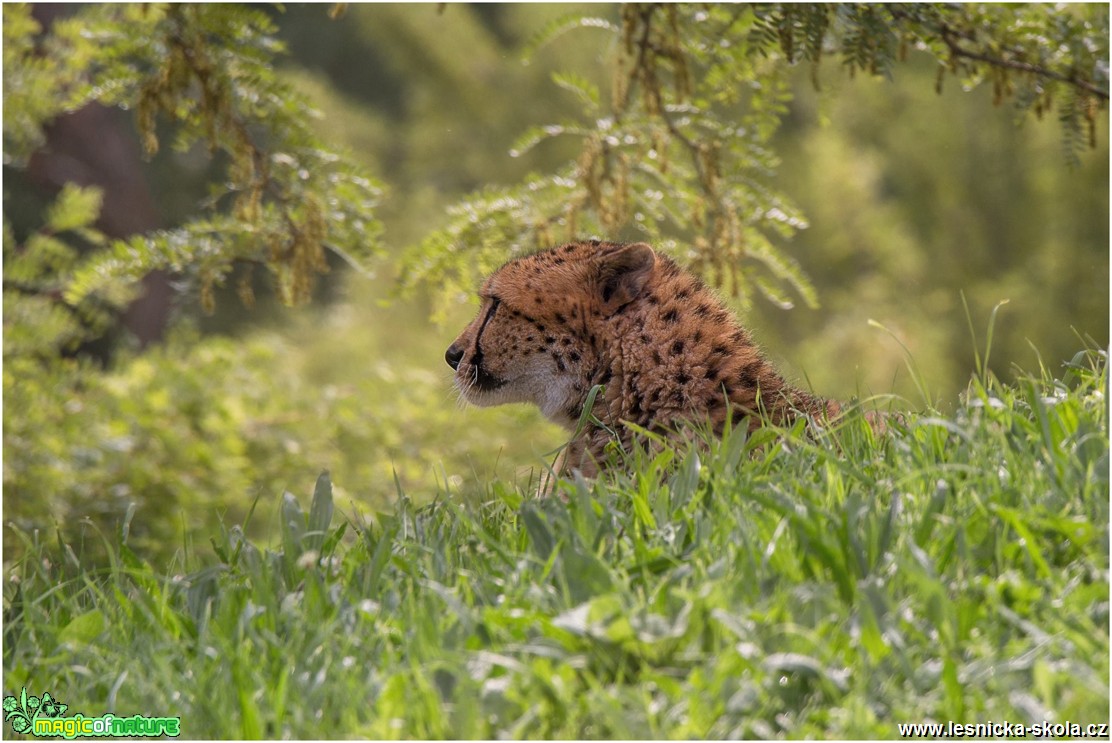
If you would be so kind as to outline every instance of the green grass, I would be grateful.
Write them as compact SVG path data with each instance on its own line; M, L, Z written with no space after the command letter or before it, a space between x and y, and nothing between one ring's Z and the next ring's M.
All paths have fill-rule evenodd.
M637 458L633 475L565 483L561 498L535 500L509 484L492 481L482 498L446 493L421 508L400 492L392 514L334 513L329 479L319 479L311 498L284 497L269 548L248 542L239 525L214 536L211 547L184 549L173 565L151 565L127 545L127 528L103 538L112 563L93 569L62 541L15 531L25 544L5 586L4 694L49 692L73 713L181 715L183 737L578 738L897 737L896 723L925 721L1106 722L1109 708L1109 456L1106 357L1101 351L1079 354L1059 381L1046 372L1008 387L991 378L973 382L955 416L912 415L899 430L877 438L857 415L826 435L809 436L801 429L726 437L694 449Z

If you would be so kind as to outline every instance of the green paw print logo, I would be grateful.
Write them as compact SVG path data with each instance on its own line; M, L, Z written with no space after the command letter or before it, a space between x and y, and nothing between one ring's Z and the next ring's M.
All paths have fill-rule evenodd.
M51 697L50 693L44 693L41 698L34 696L28 696L25 687L18 698L13 695L5 696L3 700L4 719L11 724L12 730L17 733L25 734L30 733L35 719L40 718L57 718L64 714L68 706Z

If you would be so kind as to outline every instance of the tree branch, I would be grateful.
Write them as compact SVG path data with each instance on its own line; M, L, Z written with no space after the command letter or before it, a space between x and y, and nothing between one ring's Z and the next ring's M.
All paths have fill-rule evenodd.
M1109 100L1109 92L1086 80L1078 79L1075 74L1064 74L1044 67L1019 60L995 56L962 47L961 41L975 42L975 35L955 28L940 19L937 31L938 35L954 57L984 63L994 67L1028 73L1074 86L1105 101ZM914 20L895 5L886 6L890 16L898 23ZM1017 55L1023 53L1014 49L1010 52Z
M1109 99L1109 92L1101 89L1087 81L1079 79L1074 75L1065 75L1043 67L1022 61L997 57L963 48L955 37L952 29L944 24L940 29L940 37L953 55L957 57L985 63L996 67L1030 73L1042 77L1070 84L1106 101Z

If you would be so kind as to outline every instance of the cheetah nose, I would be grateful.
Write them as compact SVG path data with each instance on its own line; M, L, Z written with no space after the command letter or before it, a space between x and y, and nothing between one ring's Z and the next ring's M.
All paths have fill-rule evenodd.
M453 343L447 350L445 354L445 359L448 365L453 369L457 369L464 355L464 351L458 347Z

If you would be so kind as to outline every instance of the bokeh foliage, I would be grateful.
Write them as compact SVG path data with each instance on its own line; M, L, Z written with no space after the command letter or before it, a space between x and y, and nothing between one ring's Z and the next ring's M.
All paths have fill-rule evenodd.
M608 91L579 75L554 73L554 83L568 93L576 115L526 130L510 152L517 157L553 137L573 137L580 143L578 156L562 167L507 188L487 188L452 209L450 227L425 239L412 259L411 274L454 288L472 286L500 258L584 234L630 234L670 249L747 307L752 293L789 309L796 295L812 308L819 302L812 281L777 241L807 224L790 199L770 182L779 160L769 144L788 108L791 65L806 60L816 78L822 59L833 56L851 73L887 74L914 49L937 59L939 91L947 74L956 75L967 89L991 83L996 104L1010 98L1039 117L1054 110L1061 124L1067 157L1075 160L1082 141L1097 147L1098 116L1108 101L1108 14L1105 6L1084 6L1065 12L1046 6L804 4L712 5L632 3L621 6L620 18L574 15L552 21L531 40L529 49L556 42L570 31L587 28L613 37Z
M5 58L4 100L14 111L4 119L5 164L20 164L43 139L41 127L51 118L93 102L132 109L145 153L153 155L167 136L179 153L201 144L222 163L220 176L211 182L206 198L207 209L176 228L116 242L91 253L63 284L59 303L76 307L93 294L117 294L118 287L160 268L190 275L199 287L202 306L213 308L213 289L239 267L263 267L273 274L277 291L286 303L306 302L316 275L329 269L324 257L326 247L362 267L378 246L378 224L373 215L381 188L340 153L330 151L312 128L314 112L274 70L274 59L283 51L270 18L261 10L233 4L188 4L166 5L92 4L55 23L45 35L24 4L4 8ZM5 241L5 257L35 249ZM251 303L250 283L242 282L244 302Z
M901 393L915 410L926 404L910 377L900 342L906 345L929 388L931 403L950 411L973 370L974 352L983 350L988 319L997 302L1008 301L998 312L990 363L1000 378L1011 378L1014 368L1057 367L1091 336L1098 345L1108 342L1108 129L1101 129L1097 149L1083 154L1075 167L1064 163L1060 128L1053 122L1039 122L1007 106L993 109L991 88L968 91L948 84L939 96L931 84L934 63L921 57L897 68L891 81L822 73L822 92L814 92L806 70L799 70L792 110L774 143L784 158L778 181L794 197L811 224L791 239L791 250L818 285L823 306L783 312L757 302L746 317L759 336L797 374L828 395ZM971 339L966 303L978 338ZM896 335L868 326L873 319Z
M117 368L106 372L78 358L45 366L34 359L13 355L4 365L5 524L29 533L59 526L67 534L81 533L97 551L96 529L113 534L127 514L131 544L144 554L165 557L197 538L203 542L221 522L241 521L257 496L289 488L324 461L345 481L336 501L346 511L387 508L400 486L428 497L439 491L474 492L490 479L514 480L515 465L539 467L543 446L514 436L532 416L524 411L478 411L474 417L461 415L436 373L412 368L440 348L431 337L398 353L386 335L368 335L337 350L318 343L319 327L304 321L291 337L265 332L249 339L203 338L185 327L171 335L164 347L120 357ZM336 365L353 372L320 385L317 381ZM267 500L252 528L267 530L271 500ZM6 548L18 549L19 541L5 541ZM523 486L535 474L521 473Z
M29 529L91 517L110 527L137 501L133 531L148 549L172 550L222 504L234 519L255 496L328 465L356 502L377 507L395 494L394 471L414 498L431 497L445 480L469 484L532 466L561 439L530 410L457 411L442 358L481 276L515 253L575 235L650 239L746 305L762 340L800 382L832 397L888 392L903 362L898 346L866 324L877 318L910 347L934 394L922 401L902 375L894 386L913 406L952 408L970 373L972 352L959 291L965 289L977 329L997 301L1005 299L991 361L1002 376L1010 362L1037 363L1028 340L1053 368L1082 345L1069 328L1107 343L1107 8L961 5L522 6L348 6L335 21L322 6L85 6L43 35L23 5L4 6L5 183L16 183L51 118L94 100L130 109L136 142L150 153L149 177L170 228L114 242L97 230L97 191L70 186L37 210L22 210L27 192L5 185L5 408L5 518ZM156 353L121 350L104 371L83 359L79 345L103 332L134 294L134 278L158 266L186 279L177 333ZM322 249L364 269L325 278L338 304L297 318L269 304L252 316L232 294L302 301L327 257ZM190 328L217 297L217 319L233 339L198 336ZM401 285L411 292L388 310L377 305Z

